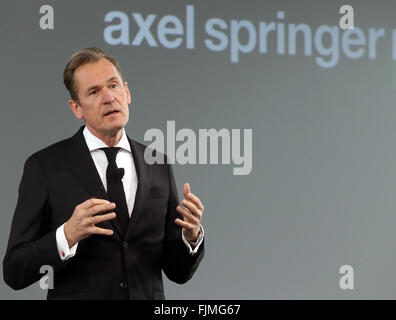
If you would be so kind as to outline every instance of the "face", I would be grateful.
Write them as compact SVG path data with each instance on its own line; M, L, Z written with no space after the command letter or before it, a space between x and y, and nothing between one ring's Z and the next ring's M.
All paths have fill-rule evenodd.
M100 138L116 135L127 123L129 118L129 110L128 106L131 102L131 97L127 82L123 82L116 69L111 62L105 59L102 59L97 62L82 65L76 69L74 75L75 83L78 95L80 101L69 100L69 106L77 118L81 120L85 119L86 125L91 132Z

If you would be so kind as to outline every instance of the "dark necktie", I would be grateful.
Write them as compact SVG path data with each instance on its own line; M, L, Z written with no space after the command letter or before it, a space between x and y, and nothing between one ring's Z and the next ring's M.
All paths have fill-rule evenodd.
M124 174L124 168L118 168L116 162L116 158L118 151L122 148L114 147L109 147L107 148L100 148L105 152L108 162L106 173L107 185L107 193L110 201L116 204L115 210L118 223L122 231L123 236L124 235L129 221L128 209L125 196L125 192L123 187L122 178Z

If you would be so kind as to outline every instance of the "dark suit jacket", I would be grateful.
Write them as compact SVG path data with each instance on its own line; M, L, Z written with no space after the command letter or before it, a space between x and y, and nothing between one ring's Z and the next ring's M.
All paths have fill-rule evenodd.
M115 230L112 236L93 235L79 242L76 255L65 262L61 261L56 244L56 229L70 218L77 205L92 197L107 198L106 193L83 136L83 126L75 135L48 147L30 156L25 164L23 176L20 184L18 201L12 223L7 250L3 263L3 270L5 282L14 289L22 289L39 280L44 275L39 272L41 266L50 264L54 269L54 289L48 290L47 299L164 299L162 269L170 280L180 284L184 283L192 277L204 255L204 243L200 247L196 255L190 256L181 236L181 228L173 221L181 215L176 210L178 196L172 169L169 164L146 164L144 157L145 146L129 139L138 177L138 186L133 210L125 237L120 234L116 219L98 224L97 226Z

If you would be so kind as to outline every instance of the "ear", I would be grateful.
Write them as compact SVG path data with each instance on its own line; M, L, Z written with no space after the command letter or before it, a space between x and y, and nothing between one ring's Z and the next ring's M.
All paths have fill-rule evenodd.
M68 102L70 108L73 113L77 119L81 120L84 119L84 114L83 116L82 110L79 104L74 100L70 99Z
M127 95L127 100L128 106L131 102L131 96L130 91L128 85L128 84L126 81L124 84Z

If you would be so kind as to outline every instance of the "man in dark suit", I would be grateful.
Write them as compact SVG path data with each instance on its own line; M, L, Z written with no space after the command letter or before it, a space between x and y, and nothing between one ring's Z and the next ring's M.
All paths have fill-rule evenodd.
M64 72L64 82L71 96L69 105L76 118L85 120L85 125L72 137L54 144L30 156L25 164L6 254L3 263L4 281L15 290L27 287L41 278L40 267L51 266L54 271L54 288L48 291L47 299L164 299L162 270L171 281L183 284L192 277L204 255L203 230L200 222L204 208L199 198L191 193L189 184L183 185L184 198L180 207L172 169L168 163L147 164L144 155L147 147L130 139L126 134L124 128L128 121L131 98L128 83L124 81L117 61L111 56L96 48L87 48L74 54L66 65Z

